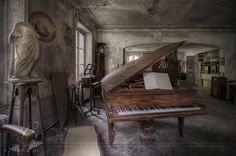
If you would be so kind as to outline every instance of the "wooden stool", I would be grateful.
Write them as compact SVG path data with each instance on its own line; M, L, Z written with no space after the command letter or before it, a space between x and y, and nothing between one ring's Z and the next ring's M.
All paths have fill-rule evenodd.
M24 104L26 97L28 97L29 103L28 107L28 111L29 115L28 116L29 127L31 130L32 126L32 112L31 99L33 94L36 97L39 109L39 117L41 128L41 136L44 148L44 152L46 156L46 146L45 142L43 125L42 114L42 110L40 100L38 85L39 82L42 82L42 80L37 79L35 80L24 81L18 82L9 82L14 85L13 86L12 99L10 109L9 120L9 124L12 124L13 116L14 112L15 100L17 96L19 96L20 102L20 126L24 126L24 113L25 111ZM9 143L9 138L8 141Z

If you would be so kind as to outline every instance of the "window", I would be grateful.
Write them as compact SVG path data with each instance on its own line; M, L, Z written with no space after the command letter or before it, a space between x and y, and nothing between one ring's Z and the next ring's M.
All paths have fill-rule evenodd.
M129 52L131 53L127 53L126 55L126 59L127 57L126 63L128 63L138 59L144 55L141 53Z
M128 62L130 62L138 59L140 56L136 55L130 55L128 58Z
M85 36L82 32L78 31L76 31L76 81L80 80L82 78L85 66Z

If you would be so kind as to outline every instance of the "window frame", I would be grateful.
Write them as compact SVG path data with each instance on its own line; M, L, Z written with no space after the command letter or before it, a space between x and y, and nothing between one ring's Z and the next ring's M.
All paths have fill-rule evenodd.
M75 62L76 68L75 67L76 73L76 81L82 80L81 79L82 77L84 72L85 66L86 62L85 64L86 50L86 32L82 31L84 30L79 29L77 30L76 31L76 46L75 44L76 52L76 64ZM83 44L84 44L82 49L80 46L80 34L84 35L83 36L83 41L84 39ZM80 55L81 57L80 51L83 51L83 63L80 63L80 58L81 60ZM82 69L82 71L80 70ZM82 65L82 68L81 67Z

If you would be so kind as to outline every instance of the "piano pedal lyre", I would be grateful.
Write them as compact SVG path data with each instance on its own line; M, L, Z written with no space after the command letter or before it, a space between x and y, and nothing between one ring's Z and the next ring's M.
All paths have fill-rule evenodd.
M146 143L155 141L155 135L154 137L155 129L156 129L155 124L153 120L148 120L150 121L144 121L140 123L141 125L140 124L141 130L141 134L140 132L139 137L142 142L146 142Z

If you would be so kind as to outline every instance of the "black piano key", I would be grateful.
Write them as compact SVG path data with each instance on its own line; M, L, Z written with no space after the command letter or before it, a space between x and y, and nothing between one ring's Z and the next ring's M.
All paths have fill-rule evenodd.
M146 111L149 110L148 107L146 107L142 108Z

